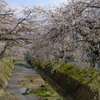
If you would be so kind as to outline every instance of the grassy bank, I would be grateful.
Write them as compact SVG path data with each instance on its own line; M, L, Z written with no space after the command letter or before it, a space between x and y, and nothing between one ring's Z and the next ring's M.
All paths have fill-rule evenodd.
M23 59L13 59L12 58L13 62L17 62L26 61Z
M0 89L5 88L6 87L8 83L8 79L10 78L11 73L14 66L12 61L10 59L6 58L7 59L0 60Z
M93 69L85 67L81 67L75 66L69 63L59 62L55 61L45 62L41 61L37 62L39 61L35 61L31 63L33 64L31 65L37 66L38 68L42 69L46 68L45 69L49 67L51 68L51 72L52 74L55 70L66 75L67 76L65 80L67 80L66 86L68 86L68 84L72 84L71 83L70 79L69 81L67 77L69 77L77 81L78 81L78 83L82 84L88 87L90 87L91 91L95 92L93 93L98 92L96 93L100 94L100 88L99 90L100 86L100 70Z

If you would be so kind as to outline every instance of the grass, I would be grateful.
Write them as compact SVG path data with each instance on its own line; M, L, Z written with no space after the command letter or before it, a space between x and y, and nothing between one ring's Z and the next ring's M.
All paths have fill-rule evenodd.
M44 97L51 97L51 95L55 93L55 91L47 88L45 87L41 88L33 91L39 96Z
M24 61L23 59L13 59L13 62L17 62Z
M10 59L6 58L0 61L0 85L4 87L7 85L8 81L8 79L9 79L11 74L11 70L14 68L14 64L13 63Z
M52 95L56 92L54 90L50 89L43 85L41 85L39 89L34 90L34 91L38 96L43 97L52 97Z
M100 70L93 69L85 67L78 67L73 65L69 63L65 64L67 63L61 63L60 61L59 65L61 66L54 68L59 71L60 71L60 72L65 74L69 76L70 77L71 77L76 80L82 84L84 84L92 88L93 88L94 91L98 91L100 86Z

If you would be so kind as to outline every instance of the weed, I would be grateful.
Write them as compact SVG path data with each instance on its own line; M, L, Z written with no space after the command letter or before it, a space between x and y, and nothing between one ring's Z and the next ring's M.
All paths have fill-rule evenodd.
M38 96L43 97L52 97L52 93L53 94L56 92L54 90L46 88L46 86L42 85L39 87L41 88L34 91Z
M25 86L25 83L22 85Z
M46 80L45 83L48 83Z
M49 94L45 94L44 97L53 97Z
M44 98L43 100L48 100L48 98Z
M29 95L30 93L30 91L28 87L23 94L22 92L22 95Z
M45 85L41 85L40 87L45 88L46 86Z
M30 82L33 82L33 79L31 79Z
M55 100L63 100L59 98L57 99Z

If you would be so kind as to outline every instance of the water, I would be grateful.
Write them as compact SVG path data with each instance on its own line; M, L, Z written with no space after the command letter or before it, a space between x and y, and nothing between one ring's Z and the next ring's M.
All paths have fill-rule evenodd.
M27 87L18 87L14 86L17 85L18 79L19 77L26 76L32 76L30 75L29 75L25 74L27 75L23 74L19 74L17 75L13 75L9 81L8 84L7 90L12 93L18 97L18 100L40 100L34 95L36 94L31 93L33 94L26 95L22 95L22 93L24 93L26 91ZM15 65L15 69L14 67L13 73L16 72L21 73L25 72L23 73L31 73L29 72L33 73L36 73L33 69L25 68L25 63L26 65L25 61L23 65L23 62L16 62Z

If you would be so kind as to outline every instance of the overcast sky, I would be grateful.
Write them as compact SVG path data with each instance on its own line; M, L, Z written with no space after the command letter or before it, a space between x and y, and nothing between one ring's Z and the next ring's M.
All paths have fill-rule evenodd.
M57 5L61 5L59 4L64 3L68 1L66 0L4 0L11 6L9 7L18 8L22 5L24 5L32 7L35 5L37 6L41 6L47 8L50 6L51 8L54 4Z
M11 8L17 9L16 10L15 14L19 17L24 16L20 13L23 9L22 5L23 6L24 5L30 7L30 8L34 6L41 6L46 9L48 8L52 8L55 6L53 5L59 6L63 3L66 3L68 1L66 0L5 0Z

